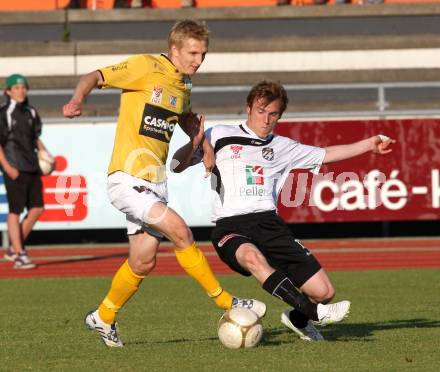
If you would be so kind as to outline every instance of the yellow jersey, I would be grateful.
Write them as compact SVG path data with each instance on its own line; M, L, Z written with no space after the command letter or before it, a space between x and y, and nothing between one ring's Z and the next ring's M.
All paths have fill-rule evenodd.
M108 174L121 171L154 183L166 181L166 163L169 147L169 143L178 120L179 115L190 110L190 104L189 99L191 87L191 81L189 77L178 72L173 63L164 55L157 56L147 55L135 55L120 63L100 69L104 82L102 88L114 87L122 89L120 104L120 109L111 161L108 170Z

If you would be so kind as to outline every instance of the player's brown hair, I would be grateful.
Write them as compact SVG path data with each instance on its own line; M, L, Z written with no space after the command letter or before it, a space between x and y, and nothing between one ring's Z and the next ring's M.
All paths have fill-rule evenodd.
M252 87L247 97L247 105L251 108L255 100L263 99L266 104L270 104L272 102L276 100L280 100L281 104L280 109L280 115L284 112L286 108L288 103L288 99L287 94L283 86L277 82L267 81L261 81L261 82Z
M183 21L179 21L174 24L169 33L168 40L168 46L170 50L173 45L177 47L177 48L181 48L183 44L183 40L191 38L201 41L205 41L208 46L209 40L209 29L204 21L184 20Z

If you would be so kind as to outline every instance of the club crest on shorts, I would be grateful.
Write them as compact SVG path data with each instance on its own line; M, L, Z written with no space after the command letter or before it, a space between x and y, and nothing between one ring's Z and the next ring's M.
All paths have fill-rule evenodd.
M222 239L217 243L218 247L223 247L226 242L235 237L243 237L244 239L244 236L235 233L231 233L231 234L226 235L222 237Z
M266 147L262 149L262 154L263 158L269 161L275 160L274 159L274 151L273 149L269 147Z

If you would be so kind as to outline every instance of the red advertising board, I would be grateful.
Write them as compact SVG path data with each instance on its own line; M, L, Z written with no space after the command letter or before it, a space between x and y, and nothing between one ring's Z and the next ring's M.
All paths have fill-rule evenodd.
M384 155L370 153L348 160L323 166L317 176L305 171L292 171L280 195L278 206L281 216L289 223L314 222L426 220L440 220L440 119L403 119L401 120L362 120L342 121L280 122L275 130L277 134L292 138L302 143L323 147L354 142L379 134L383 134L396 140L391 153Z

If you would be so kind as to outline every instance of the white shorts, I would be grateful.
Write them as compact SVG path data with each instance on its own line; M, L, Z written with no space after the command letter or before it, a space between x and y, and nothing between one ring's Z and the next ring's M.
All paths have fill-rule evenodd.
M148 225L148 215L154 203L159 202L167 204L167 183L165 182L155 184L120 171L108 175L108 180L107 189L110 200L113 206L126 215L127 225L127 235L135 234L141 230L159 238L163 238L162 234Z

